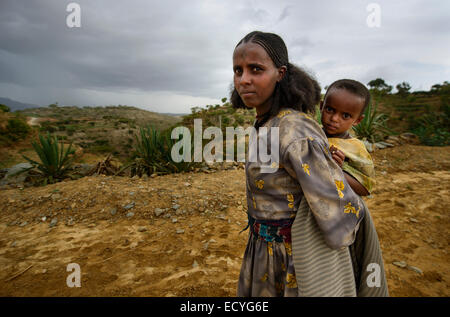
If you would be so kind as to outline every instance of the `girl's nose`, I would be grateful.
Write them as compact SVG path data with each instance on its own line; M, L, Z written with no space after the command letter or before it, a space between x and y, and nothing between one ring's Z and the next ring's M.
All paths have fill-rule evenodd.
M336 113L331 116L331 120L334 122L338 122L339 115Z
M251 83L251 77L249 73L250 72L244 71L243 72L240 80L240 84L245 85L247 85Z

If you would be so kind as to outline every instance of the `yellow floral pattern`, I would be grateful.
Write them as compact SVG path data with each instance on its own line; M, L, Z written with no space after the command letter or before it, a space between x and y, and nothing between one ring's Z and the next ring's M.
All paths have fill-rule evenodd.
M288 195L287 193L288 207L290 208L294 208L294 197L290 192Z
M337 189L339 197L342 198L344 197L344 195L342 191L343 191L345 186L343 182L341 181L335 180L336 189Z
M350 201L344 208L344 213L351 213L355 214L358 219L359 217L359 216L360 206L357 211L356 208L353 206L352 205Z
M295 275L293 274L288 273L286 276L286 287L291 288L297 288L297 283Z
M262 282L266 282L268 278L268 273L265 273L261 279Z
M287 254L291 256L292 254L292 247L291 243L285 242L284 243L284 244Z
M293 111L289 110L283 110L279 112L277 116L279 118L281 118L288 114L289 114Z
M304 163L303 165L302 163L302 167L304 171L304 172L308 174L309 177L310 175L310 173L309 168L310 168L309 164Z
M267 242L267 247L269 255L273 256L273 247L272 242Z
M263 189L264 187L264 180L256 180L255 183L258 189Z
M256 202L254 197L252 197L253 207L255 210L256 208Z

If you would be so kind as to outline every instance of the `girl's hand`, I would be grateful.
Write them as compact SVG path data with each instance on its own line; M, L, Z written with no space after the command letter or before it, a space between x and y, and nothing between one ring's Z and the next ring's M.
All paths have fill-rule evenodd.
M333 145L330 147L330 151L332 155L332 157L338 165L342 168L343 163L345 159L345 156L343 152L339 150L334 146Z

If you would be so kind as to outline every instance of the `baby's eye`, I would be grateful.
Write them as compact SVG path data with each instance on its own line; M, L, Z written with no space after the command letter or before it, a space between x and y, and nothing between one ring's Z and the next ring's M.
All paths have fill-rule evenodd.
M333 112L333 108L332 108L328 106L326 106L325 109L327 112Z
M344 119L348 119L351 118L351 115L347 113L344 113L343 116Z

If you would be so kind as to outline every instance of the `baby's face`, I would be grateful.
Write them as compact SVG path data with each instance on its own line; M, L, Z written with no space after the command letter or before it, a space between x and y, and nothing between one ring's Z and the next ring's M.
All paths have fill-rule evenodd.
M364 117L361 112L364 106L364 99L344 89L336 89L331 91L330 91L322 106L321 115L321 120L326 134L330 137L344 133L352 127L358 124Z

